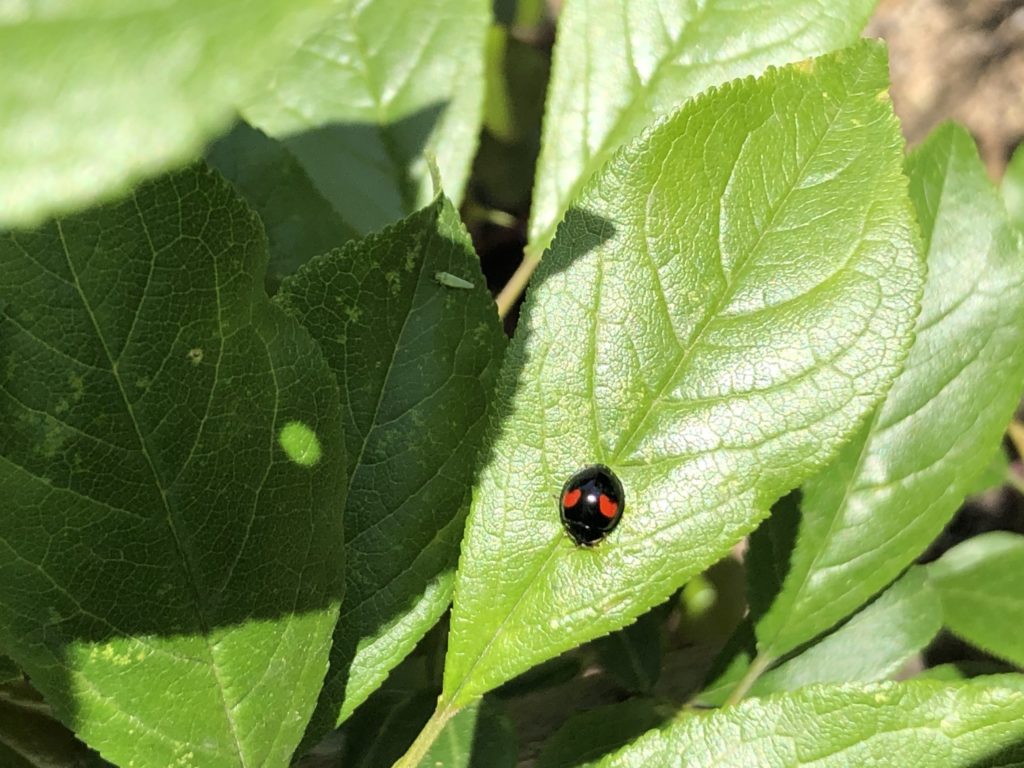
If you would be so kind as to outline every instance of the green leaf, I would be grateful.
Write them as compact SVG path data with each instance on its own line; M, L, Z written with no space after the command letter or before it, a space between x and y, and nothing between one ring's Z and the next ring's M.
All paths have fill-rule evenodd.
M173 766L177 760L210 766L287 765L320 689L343 586L342 508L346 476L337 385L312 337L268 301L262 289L267 247L258 220L223 180L205 169L190 169L145 185L125 201L47 224L38 231L0 236L0 419L6 434L0 445L0 493L6 501L0 532L0 644L27 673L63 721L112 762ZM300 460L290 459L283 443L305 447Z
M16 681L22 680L24 674L12 660L5 656L0 656L0 685Z
M834 56L738 82L696 99L618 155L581 195L540 268L500 378L498 429L476 490L461 554L442 705L456 708L544 659L629 623L721 557L764 516L775 500L823 464L886 389L903 359L922 279L902 173L901 141L885 93L887 69L884 48L864 43ZM625 484L625 512L619 527L597 548L575 547L558 520L557 494L569 474L594 461L608 465Z
M88 2L6 5L0 39L6 65L0 89L0 226L30 226L55 213L61 213L118 195L142 178L198 156L206 140L229 125L237 103L262 82L265 68L284 57L324 17L325 0L272 0L258 4L237 0L212 3L201 0L170 0L142 4L128 0L92 0Z
M912 196L926 241L929 271L915 341L904 368L887 398L829 468L803 486L802 520L783 588L756 629L760 652L774 658L812 639L855 610L897 576L938 535L988 465L1017 402L1024 369L1024 275L1019 240L1006 221L998 196L987 178L968 133L950 124L940 129L908 159Z
M573 714L566 722L544 745L537 759L536 768L583 768L596 765L602 757L624 746L649 730L660 726L671 717L671 712L654 700L639 698Z
M575 679L582 671L584 666L578 653L572 652L549 660L533 667L499 687L494 694L506 699L528 695L537 691L561 685Z
M385 230L313 260L283 284L277 300L317 339L338 380L345 408L344 422L350 481L346 513L347 595L334 638L330 670L307 739L307 744L346 718L370 694L444 612L450 600L455 564L490 402L506 341L467 233L451 203L441 196L426 208ZM449 288L434 279L440 270L473 283L471 289Z
M428 204L435 195L424 152L435 157L447 193L457 204L461 199L476 146L483 111L485 46L491 6L487 0L336 0L334 16L287 61L275 70L267 88L244 109L249 122L281 140L297 158L324 197L353 229L362 235L379 229Z
M400 758L429 717L436 699L436 694L422 690L416 691L404 691L383 690L375 693L346 724L344 730L348 737L343 759L338 762L346 768L377 768L390 765Z
M998 753L1024 758L1020 743L1024 736L1024 693L1009 689L970 684L949 685L927 681L856 686L818 686L765 699L750 699L735 707L687 719L671 727L651 732L600 764L605 768L626 768L657 765L666 768L688 768L736 766L842 768L865 765L914 766L918 768L978 768L983 765L1005 765L986 761Z
M798 655L764 674L751 689L752 695L764 695L771 692L792 690L815 683L866 682L884 679L895 673L916 653L923 649L938 633L942 625L942 612L938 597L930 587L923 568L915 567L846 623Z
M675 111L681 103L713 85L764 71L768 66L790 63L855 43L875 4L875 0L843 0L834 4L815 0L788 0L772 3L747 0L725 3L667 3L660 0L569 0L560 16L540 157L529 225L529 252L538 257L550 244L558 224L589 178L622 147L658 118Z
M1010 470L1010 462L1006 453L1001 449L993 454L987 466L976 476L965 494L969 496L976 495L1001 487L1006 483Z
M960 637L990 653L1005 659L1020 667L1024 667L1024 637L1020 631L1024 623L1024 595L1021 590L1021 578L1024 573L1024 536L1000 531L983 534L961 543L927 566L929 578L941 599L944 621L947 627Z
M48 706L25 685L0 687L0 764L7 768L104 768L110 765L89 749L61 724L52 718Z
M1024 229L1024 148L1024 144L1016 149L1006 169L1001 186L1002 195L1010 218L1018 228Z
M663 604L640 616L636 622L597 640L595 645L601 665L629 691L640 693L649 693L658 680L661 671L662 661L663 627L669 605Z
M504 712L499 702L488 697L463 709L449 721L420 763L423 768L513 768L517 765L518 742L513 723Z
M270 254L267 278L269 288L275 292L281 280L314 256L340 246L358 234L342 220L316 188L298 161L284 145L240 121L231 132L213 145L207 152L207 161L229 180L259 215L267 231Z
M942 625L942 612L938 597L929 585L923 568L912 568L905 575L847 622L806 649L763 674L750 688L749 694L761 696L775 692L792 690L816 683L867 682L884 679L899 671L910 658L926 646L938 633ZM747 670L755 655L750 623L745 623L717 660L711 679L698 699L706 705L721 706Z

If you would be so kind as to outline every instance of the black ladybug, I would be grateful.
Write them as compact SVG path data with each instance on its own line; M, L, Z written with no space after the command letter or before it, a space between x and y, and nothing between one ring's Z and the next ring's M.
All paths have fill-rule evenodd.
M624 495L621 483L612 471L604 465L596 464L585 467L571 476L563 487L560 499L561 520L568 534L578 545L593 546L602 540L619 524L624 508Z

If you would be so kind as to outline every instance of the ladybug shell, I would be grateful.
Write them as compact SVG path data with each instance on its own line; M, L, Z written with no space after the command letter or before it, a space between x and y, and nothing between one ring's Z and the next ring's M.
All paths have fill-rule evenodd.
M593 546L606 537L619 523L624 509L624 495L621 483L612 471L604 465L596 464L585 467L571 476L563 487L560 497L561 520L568 534L578 545Z

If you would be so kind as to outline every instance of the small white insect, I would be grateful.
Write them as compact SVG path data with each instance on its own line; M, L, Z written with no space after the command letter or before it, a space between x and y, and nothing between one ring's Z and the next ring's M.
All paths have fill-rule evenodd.
M450 273L445 271L439 271L434 274L434 279L440 284L447 287L466 290L474 287L473 283Z

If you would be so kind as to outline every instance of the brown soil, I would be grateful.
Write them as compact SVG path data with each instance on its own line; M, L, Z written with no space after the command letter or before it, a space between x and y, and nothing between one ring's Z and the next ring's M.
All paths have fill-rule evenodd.
M974 135L991 177L999 179L1013 150L1024 137L1024 0L882 0L865 34L884 38L889 45L893 103L909 143L920 142L936 124L951 119L964 124Z

